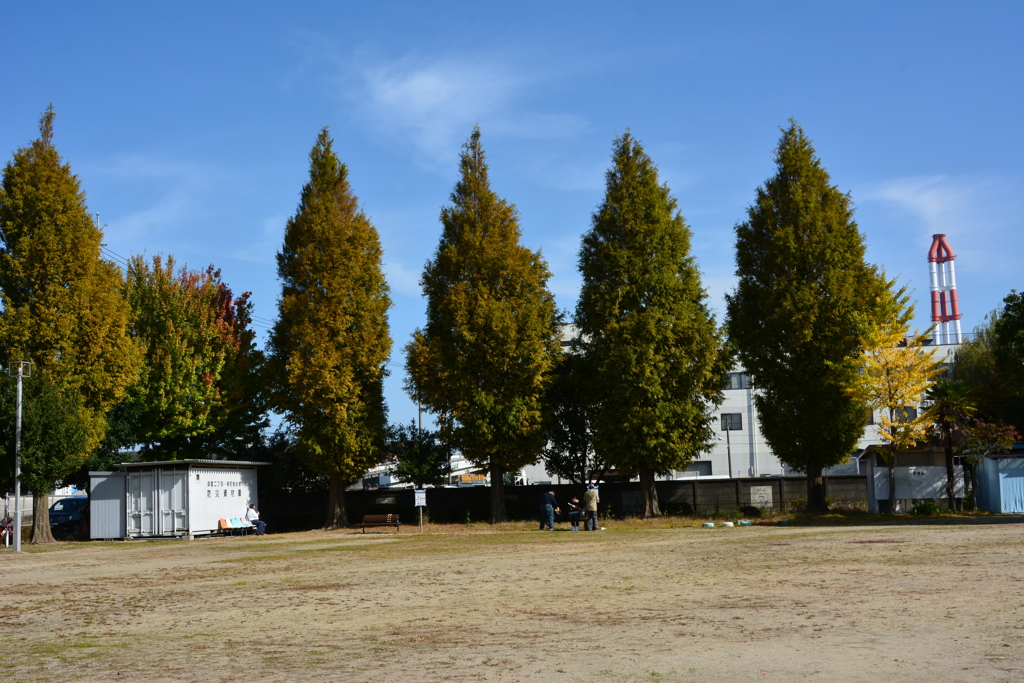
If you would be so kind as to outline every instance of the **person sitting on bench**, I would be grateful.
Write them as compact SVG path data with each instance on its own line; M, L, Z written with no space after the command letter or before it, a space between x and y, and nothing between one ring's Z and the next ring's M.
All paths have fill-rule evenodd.
M246 512L245 520L256 527L257 531L257 535L261 535L265 534L266 524L259 518L259 514L253 503Z

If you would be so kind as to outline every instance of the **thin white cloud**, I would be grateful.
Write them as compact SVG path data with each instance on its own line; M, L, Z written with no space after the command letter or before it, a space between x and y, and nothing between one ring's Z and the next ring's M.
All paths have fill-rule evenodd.
M357 95L358 108L373 127L407 138L422 152L433 158L452 155L453 145L465 138L473 125L508 106L525 84L525 79L500 65L476 62L443 60L426 63L414 58L407 58L394 63L365 68L361 74L363 91Z
M978 193L974 183L968 183L945 176L903 178L887 181L877 186L860 199L869 201L881 200L894 204L912 213L918 218L921 228L931 233L948 231L963 227L959 222L966 208L972 204L972 198Z
M135 155L117 157L108 163L94 166L91 170L94 174L106 176L130 197L124 204L144 204L144 206L115 217L111 217L107 230L109 238L120 240L145 240L150 236L188 223L190 217L194 218L197 205L205 203L202 198L211 192L213 174L206 169L195 165ZM141 190L150 197L144 197L136 188Z
M910 287L917 302L916 324L924 329L929 323L927 252L934 234L945 234L957 257L956 268L960 307L964 315L963 328L968 331L1012 289L1020 285L1015 269L999 266L1006 263L1006 255L1020 253L1024 246L1024 230L1020 230L1020 217L1024 212L1024 202L1018 190L1019 181L1004 177L943 176L896 178L853 192L859 204L858 221L869 242L869 257Z
M486 131L523 139L542 140L575 135L587 127L585 120L577 115L554 112L533 111L525 101L549 76L529 73L521 68L508 66L514 60L472 55L455 58L408 56L399 60L356 68L357 87L352 89L348 78L342 83L359 117L380 133L412 146L431 163L449 163L474 125L479 123Z
M395 260L387 260L384 264L384 270L386 279L393 291L401 294L418 297L422 297L422 292L419 281L420 277L419 273L405 267Z
M1019 250L1024 234L1018 225L1023 205L1015 184L1003 178L973 178L941 175L901 178L885 181L854 195L861 204L881 202L903 214L903 219L891 227L908 234L916 246L927 248L934 234L947 234L954 251L963 258L958 261L958 270L984 270L1010 251Z

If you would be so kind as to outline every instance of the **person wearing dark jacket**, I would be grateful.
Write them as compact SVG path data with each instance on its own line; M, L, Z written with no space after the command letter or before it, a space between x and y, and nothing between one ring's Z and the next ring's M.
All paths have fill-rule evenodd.
M541 506L540 526L539 530L543 530L546 522L550 531L554 531L554 517L556 512L559 512L558 504L553 491L550 491L544 494Z
M580 531L580 521L583 514L583 509L578 498L574 497L567 503L569 510L568 514L572 527L572 531Z

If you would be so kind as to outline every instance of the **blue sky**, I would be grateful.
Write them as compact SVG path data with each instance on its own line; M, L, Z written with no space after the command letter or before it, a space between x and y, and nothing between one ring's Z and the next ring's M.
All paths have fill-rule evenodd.
M964 330L969 330L1012 289L1024 287L1019 258L1024 249L1024 140L1019 119L1024 103L1024 4L1007 2L915 3L734 2L730 3L446 3L439 10L426 3L92 3L7 1L0 8L5 54L0 66L0 154L8 155L37 136L38 116L51 101L57 112L55 143L83 182L91 211L100 213L109 248L119 254L170 254L193 267L215 264L235 291L253 291L257 317L274 319L279 288L273 259L307 176L307 156L320 127L328 124L355 191L380 232L392 295L393 373L386 390L393 420L411 420L416 409L402 392L402 347L425 316L417 280L440 235L439 211L456 181L459 146L479 122L491 166L493 188L521 211L524 245L542 250L554 275L550 284L562 309L572 310L580 281L575 266L579 240L601 198L612 139L628 127L644 143L694 231L693 248L715 309L734 284L733 229L758 186L774 171L770 155L789 116L800 121L839 188L851 192L870 258L916 290L919 325L927 325L927 252L933 233L945 232L955 253Z

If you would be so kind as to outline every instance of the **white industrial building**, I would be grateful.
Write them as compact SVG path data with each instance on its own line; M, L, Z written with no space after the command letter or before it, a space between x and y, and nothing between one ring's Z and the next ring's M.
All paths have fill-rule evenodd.
M729 384L724 391L724 401L716 410L719 437L711 451L691 464L687 471L674 471L666 478L679 479L694 477L739 478L803 474L785 467L771 451L762 434L754 401L755 388L751 384L750 378L738 365L729 375ZM860 457L868 446L882 443L875 419L871 419L848 462L827 470L830 475L867 473L866 465ZM540 481L558 482L558 478L546 472L541 462L524 468L520 474L529 483ZM947 365L952 363L958 344L929 345L936 358Z

